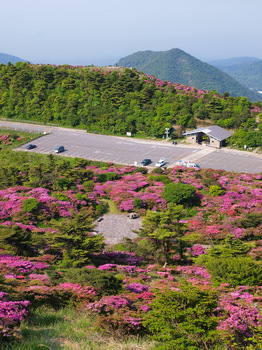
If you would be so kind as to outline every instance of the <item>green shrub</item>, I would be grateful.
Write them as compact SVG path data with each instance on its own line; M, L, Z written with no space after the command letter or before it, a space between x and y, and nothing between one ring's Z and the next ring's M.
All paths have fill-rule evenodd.
M224 193L224 189L217 185L211 185L209 189L209 193L213 196L219 196L223 194Z
M153 339L159 341L160 343L157 349L168 350L182 350L217 349L216 344L218 337L217 325L218 320L215 315L218 304L218 299L217 295L214 291L202 290L195 286L185 284L180 286L181 290L168 290L159 294L155 300L150 304L150 311L145 315L143 323Z
M134 207L139 209L143 207L143 200L139 198L135 198L133 201Z
M61 177L62 178L58 178L56 182L56 188L60 190L66 190L70 188L71 188L71 186L75 185L75 181L73 179L69 178Z
M37 199L35 198L28 198L23 201L23 209L25 212L29 212L29 213L33 212L38 209L39 205L39 203Z
M203 180L202 178L202 183L205 187L210 188L212 186L218 186L218 182L214 179L210 178L204 178Z
M121 292L122 288L123 280L110 273L95 269L84 268L80 269L76 267L75 269L71 269L64 273L64 277L65 281L73 283L78 283L84 286L93 286L99 295L115 295Z
M143 174L147 174L148 173L148 169L144 167L137 167L134 171L134 173L138 173L139 172Z
M168 177L167 175L161 174L159 175L149 175L148 177L148 181L153 181L160 182L165 183L163 184L173 183L173 180Z
M111 181L115 180L119 178L119 175L113 172L109 172L105 173L102 173L97 175L97 181L102 182Z
M154 174L163 174L164 172L164 170L163 169L159 167L160 168L154 168L152 172Z
M59 192L55 193L54 193L51 195L61 201L70 201L70 198L66 195L64 193Z
M257 227L262 224L262 216L260 212L251 212L246 214L236 222L241 227L246 229L247 228Z
M262 285L262 266L258 264L249 257L222 257L220 258L215 257L207 259L205 263L206 268L210 272L212 281L213 280L216 286L222 283L229 283L233 286L247 285L251 286Z
M77 200L89 202L89 198L87 194L79 193L78 192L75 196Z
M85 191L90 192L92 192L94 188L95 184L93 180L86 180L88 181L84 181L82 184L82 188L83 187Z
M179 182L180 183L170 183L165 185L162 195L165 200L169 203L182 204L192 204L195 198L195 196L196 190L194 186L188 184L184 184Z
M96 208L95 208L98 215L101 215L107 212L107 208L106 206L102 204L100 204L96 205Z

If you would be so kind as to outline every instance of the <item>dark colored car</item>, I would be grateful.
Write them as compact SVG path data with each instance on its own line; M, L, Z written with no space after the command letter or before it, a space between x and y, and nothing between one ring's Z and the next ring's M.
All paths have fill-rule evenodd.
M148 165L152 163L151 159L144 159L141 163L142 166L144 166Z
M65 150L64 146L60 146L56 147L54 151L56 152L54 153L60 153L64 151L65 151Z
M30 144L26 146L26 149L31 150L37 147L37 146L33 144Z

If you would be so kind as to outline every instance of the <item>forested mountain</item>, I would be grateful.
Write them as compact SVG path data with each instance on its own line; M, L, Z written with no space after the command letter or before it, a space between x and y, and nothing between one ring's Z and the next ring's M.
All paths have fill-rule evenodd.
M17 62L26 62L26 60L20 58L15 56L2 53L0 53L0 63L4 64L8 64L9 62L15 64Z
M257 59L253 58L250 58L246 60L240 60L234 59L222 61L214 61L213 65L222 70L229 75L238 81L243 85L255 92L262 91L262 60Z
M118 63L119 66L129 67L133 67L147 74L151 74L160 79L182 84L193 86L198 88L210 90L210 91L215 90L222 94L227 91L233 96L246 96L252 101L257 101L261 98L258 94L254 93L226 74L215 67L201 61L179 49L171 49L173 50L156 52L150 51L140 51L121 59Z
M9 119L30 120L45 123L50 123L86 129L90 132L105 133L124 135L128 132L145 136L162 137L166 127L170 128L171 135L178 137L185 128L193 128L199 125L208 125L213 124L232 129L241 129L254 132L254 128L259 127L257 114L262 106L260 102L253 104L245 97L232 97L228 94L220 95L180 84L162 81L152 76L121 67L93 67L38 65L20 62L13 65L0 65L0 117Z

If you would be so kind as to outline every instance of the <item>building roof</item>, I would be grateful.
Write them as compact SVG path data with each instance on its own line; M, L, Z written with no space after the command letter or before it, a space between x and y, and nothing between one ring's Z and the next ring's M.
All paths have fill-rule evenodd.
M220 141L221 141L228 138L228 137L232 136L233 133L227 130L215 125L216 126L203 127L199 128L183 133L183 135L190 135L199 133L203 133L211 137Z

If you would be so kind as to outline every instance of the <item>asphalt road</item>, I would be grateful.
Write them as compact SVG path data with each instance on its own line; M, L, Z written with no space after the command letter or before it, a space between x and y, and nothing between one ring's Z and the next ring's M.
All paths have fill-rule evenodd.
M262 172L262 157L251 153L224 149L215 149L210 147L197 145L194 147L182 144L172 145L164 141L142 140L92 134L89 134L84 131L61 128L6 122L0 121L0 128L5 128L28 131L38 133L48 133L32 141L38 147L28 152L35 152L49 154L55 154L54 149L61 144L65 147L65 151L57 156L68 157L77 157L81 158L115 163L129 165L139 164L144 158L151 158L153 167L160 157L165 157L167 167L173 167L181 159L186 159L199 164L201 168L223 169L229 171L255 173ZM26 151L26 144L18 148L18 150Z

